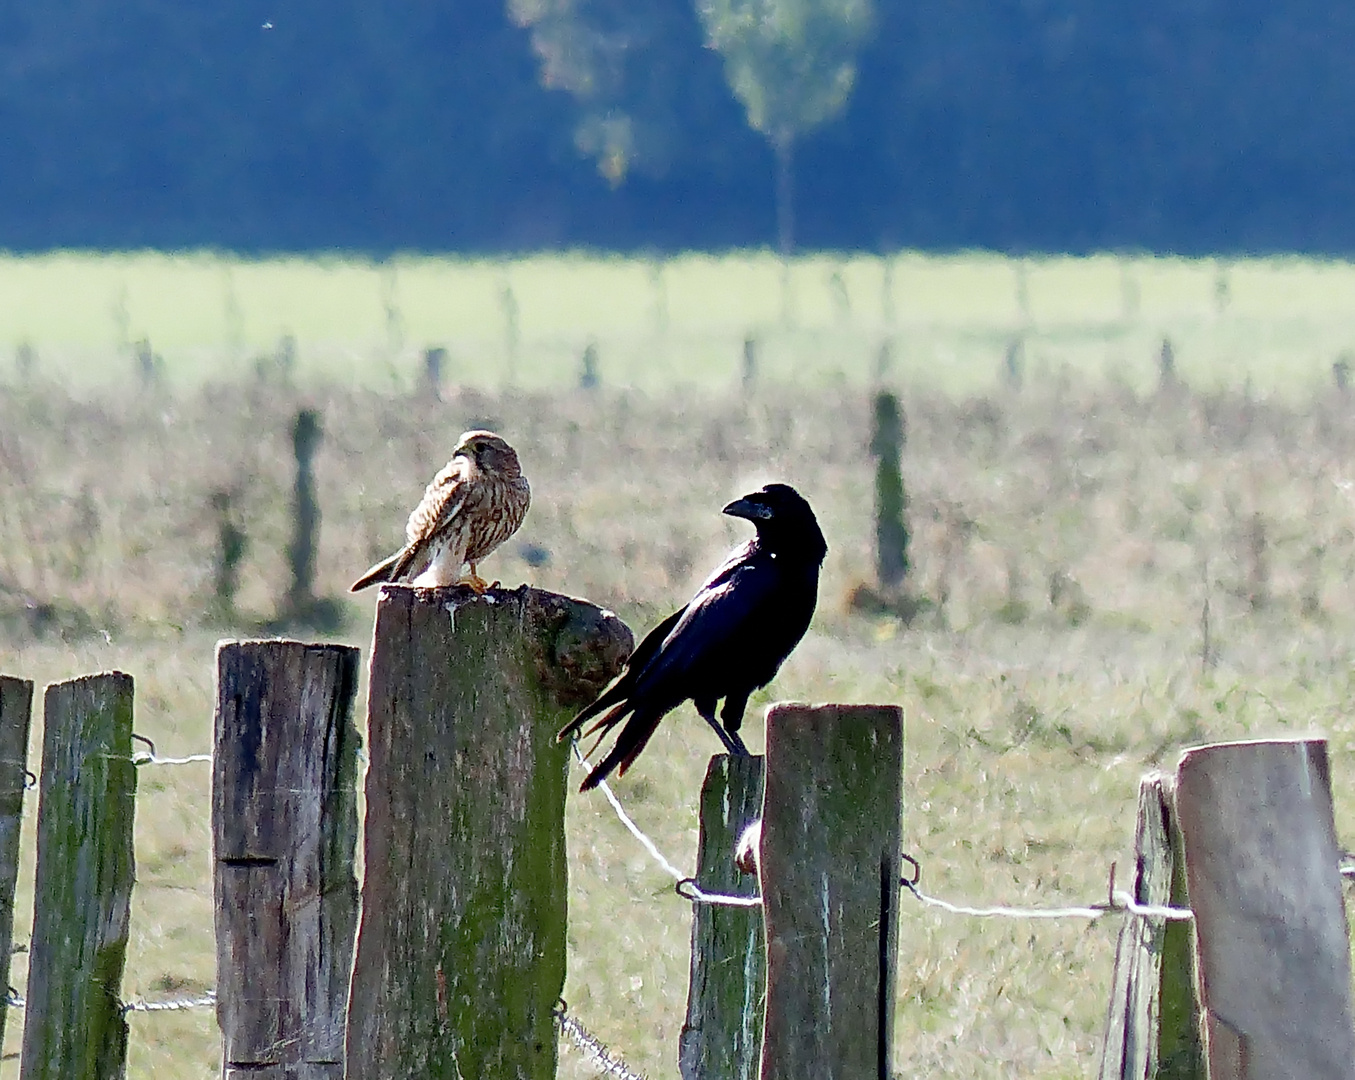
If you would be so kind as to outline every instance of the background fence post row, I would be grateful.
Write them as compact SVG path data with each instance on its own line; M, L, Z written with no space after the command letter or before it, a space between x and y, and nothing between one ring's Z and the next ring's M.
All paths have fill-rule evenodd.
M839 1080L885 1080L889 1079L895 991L902 815L903 726L901 710L897 706L777 704L767 713L766 774L759 866L767 940L767 990L761 1080L796 1080L808 1076L831 1076Z
M223 1075L228 1080L247 1077L263 1080L342 1080L344 1032L357 912L355 865L358 734L352 723L360 651L353 647L276 641L218 643L212 786L212 814L218 1017L223 1036Z
M353 978L347 1045L347 1074L367 1080L468 1080L473 1077L555 1078L558 1044L553 1015L565 976L567 883L564 814L568 748L554 743L554 731L615 675L631 647L631 633L616 617L590 604L525 587L478 597L465 587L431 590L385 585L378 600L368 699L369 761L362 915Z
M1205 1080L1198 1035L1198 1015L1194 1005L1193 960L1188 922L1129 915L1122 924L1117 942L1110 1003L1098 1075L1099 1080ZM1139 904L1186 907L1184 870L1172 798L1174 781L1154 771L1141 779L1136 830L1134 869L1130 893Z
M33 690L33 682L0 675L0 993L9 988L14 916L14 897L17 880L23 801L27 778L27 757ZM5 992L0 999L0 1042L3 1042L9 996Z
M1210 745L1186 751L1177 770L1176 806L1183 840L1189 896L1194 915L1210 1080L1236 1080L1264 1076L1274 1080L1355 1077L1355 1021L1352 1017L1350 956L1325 740L1286 739Z
M22 1080L101 1080L125 1075L127 1029L120 998L129 927L129 908L134 876L133 831L137 777L132 757L133 679L116 671L49 685L45 695L34 911L21 1061Z
M694 904L688 1008L679 1043L679 1068L683 1080L757 1080L761 1049L765 987L765 957L762 909L699 904ZM757 874L743 874L734 863L734 849L745 828L760 816L763 795L764 757L720 754L711 758L700 795L700 824L696 877L699 888L711 894L757 896Z

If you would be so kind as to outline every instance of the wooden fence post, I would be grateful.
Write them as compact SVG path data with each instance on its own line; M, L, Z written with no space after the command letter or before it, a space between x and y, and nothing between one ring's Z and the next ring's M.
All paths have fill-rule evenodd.
M215 925L217 948L217 1017L223 1036L223 1076L229 1080L342 1080L345 1020L356 922L357 751L361 740L352 723L360 651L353 647L271 640L218 643L212 786Z
M1279 739L1211 745L1185 751L1178 768L1176 797L1197 946L1209 1076L1213 1080L1265 1077L1271 1080L1355 1077L1355 1023L1352 1019L1350 956L1333 816L1326 742L1321 739Z
M419 589L383 586L378 600L368 703L370 749L362 913L350 1003L346 1062L349 1076L370 1080L465 1080L495 1077L542 1080L556 1076L557 1042L553 1014L565 975L567 881L564 824L568 748L555 744L555 731L616 674L632 646L630 631L613 615L582 601L524 587L476 596L469 588Z
M30 950L21 1064L22 1080L102 1080L125 1075L127 1027L119 997L127 947L129 909L134 876L133 827L137 778L132 756L133 679L115 671L50 685L45 693L43 755L40 783L34 918Z
M692 950L687 1013L679 1044L679 1063L682 1080L756 1080L760 1055L765 974L763 921L760 907L721 907L697 903L693 911ZM745 828L760 816L763 790L764 758L717 754L711 759L702 788L696 882L707 893L757 896L757 875L742 873L734 864L734 849Z
M0 991L8 990L9 982L14 916L14 897L18 873L19 847L24 794L27 784L27 762L33 690L33 682L0 675ZM7 1017L7 994L0 1001L0 1041L2 1041Z
M1122 925L1117 944L1110 1003L1098 1075L1101 1080L1205 1080L1198 1038L1198 1017L1194 1005L1193 966L1188 922L1129 915ZM1140 905L1185 907L1184 866L1181 862L1172 799L1172 780L1154 772L1144 777L1140 784L1135 844L1135 865L1131 894Z
M765 791L759 865L767 941L767 997L760 1080L801 1080L805 1077L833 1076L836 1080L889 1080L897 951L904 737L901 710L895 706L778 704L768 711Z

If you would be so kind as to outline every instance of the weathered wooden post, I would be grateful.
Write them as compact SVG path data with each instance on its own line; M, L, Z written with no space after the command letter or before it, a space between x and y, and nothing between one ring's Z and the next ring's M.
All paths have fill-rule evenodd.
M1110 1003L1098 1074L1099 1080L1205 1080L1197 1032L1189 924L1154 916L1128 915L1121 929L1117 945ZM1172 780L1153 772L1141 780L1135 843L1135 871L1130 893L1139 905L1185 907L1184 866L1180 860L1172 800Z
M34 908L21 1061L22 1080L101 1080L124 1077L128 1031L119 997L128 941L128 917L134 876L133 827L137 778L132 756L133 679L115 671L50 685L45 695Z
M761 1044L765 967L763 920L760 907L723 907L697 903L693 911L692 950L687 1013L679 1044L679 1064L682 1080L757 1080ZM745 828L760 816L763 792L764 758L721 755L711 758L701 792L696 884L707 894L757 896L757 875L742 873L734 864L734 849Z
M27 760L33 690L33 682L0 675L0 988L9 987L9 981L14 913L14 897L18 873L19 847L24 794L27 780ZM3 1038L7 1013L7 995L0 1002L0 1042Z
M1279 739L1203 746L1186 751L1178 767L1176 797L1197 946L1209 1078L1213 1080L1355 1078L1355 1027L1351 1004L1351 968L1325 739Z
M360 739L352 721L360 652L355 647L274 641L222 641L217 647L217 700L214 724L212 804L218 1019L223 1036L223 1076L228 1080L343 1080L344 1031L356 920L357 755Z
M568 748L555 744L554 733L618 671L633 642L629 630L615 616L585 602L528 588L477 595L464 586L437 590L385 585L378 600L368 703L369 755L362 914L349 1010L346 1074L366 1080L469 1080L472 1076L554 1080L557 1056L553 1012L564 983L567 888L564 822Z
M837 1080L882 1080L889 1077L894 1008L901 842L903 735L902 712L897 706L778 704L768 711L765 791L759 863L767 942L767 993L760 1080L799 1080L830 1075Z

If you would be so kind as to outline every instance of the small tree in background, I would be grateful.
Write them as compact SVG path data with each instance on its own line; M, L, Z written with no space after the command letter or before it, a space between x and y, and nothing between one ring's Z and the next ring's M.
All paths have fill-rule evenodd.
M745 108L750 126L766 137L776 156L776 200L779 249L784 257L792 252L794 231L793 200L793 153L796 140L841 113L856 82L856 55L871 34L874 21L873 0L696 0L697 10L712 47L724 56L727 83Z

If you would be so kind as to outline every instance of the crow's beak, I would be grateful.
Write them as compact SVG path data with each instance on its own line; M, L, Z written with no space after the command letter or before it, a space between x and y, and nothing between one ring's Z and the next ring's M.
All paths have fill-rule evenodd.
M772 512L770 508L763 504L753 502L745 497L731 502L723 508L722 513L730 516L742 518L752 521L766 520L771 518Z

